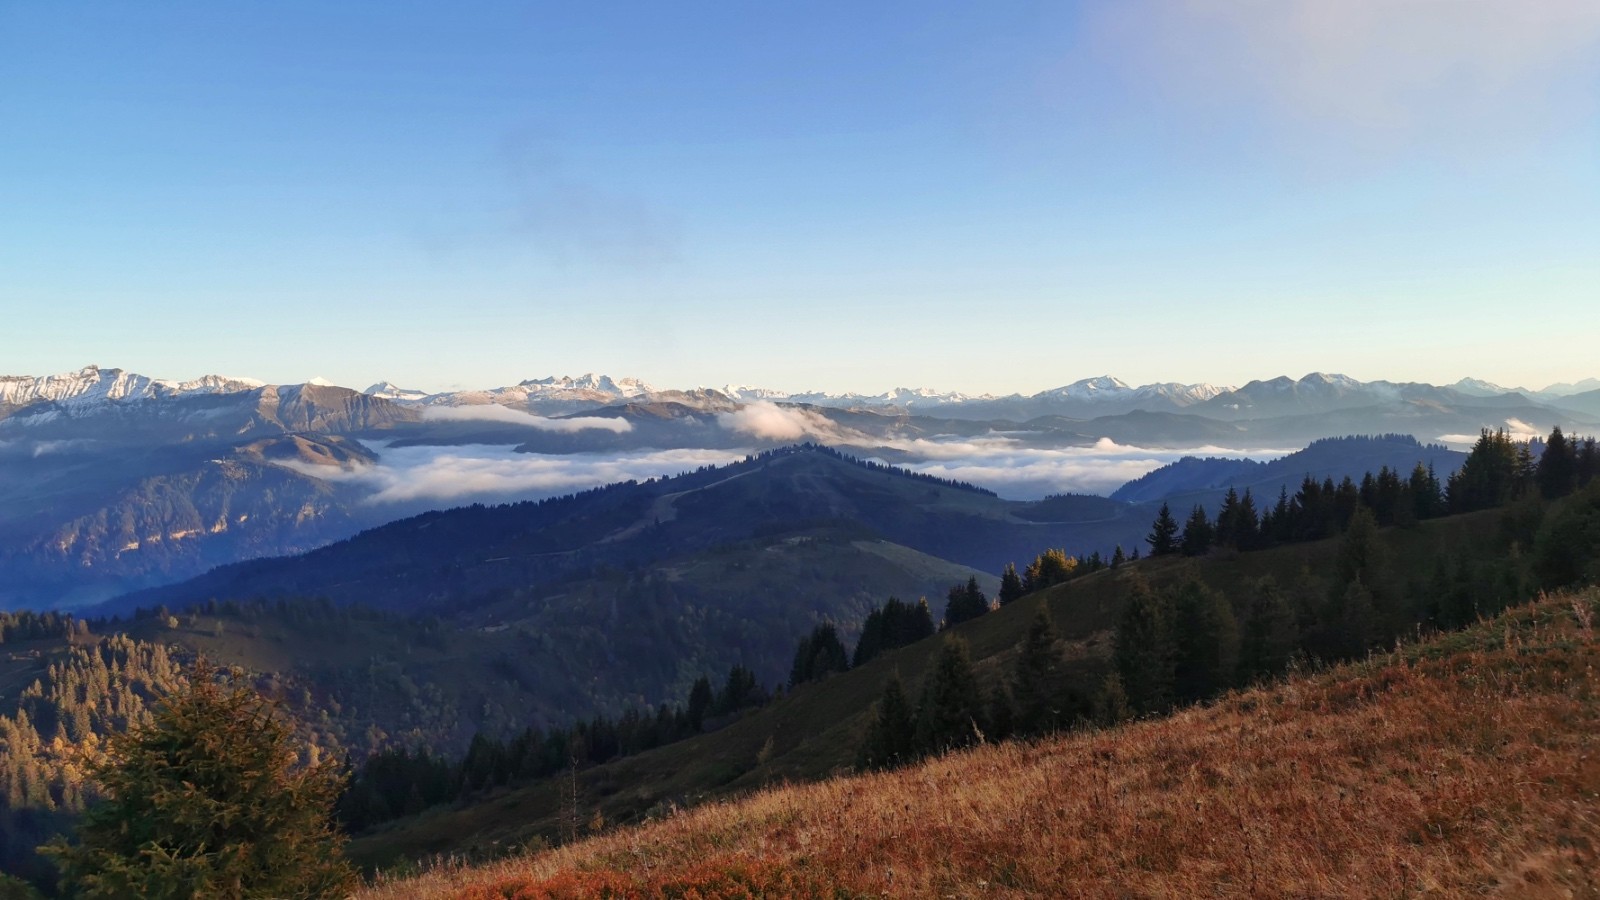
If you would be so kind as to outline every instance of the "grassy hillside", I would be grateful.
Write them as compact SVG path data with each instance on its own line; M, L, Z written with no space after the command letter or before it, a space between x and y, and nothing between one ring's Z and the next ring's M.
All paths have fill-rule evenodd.
M812 781L851 767L873 706L892 672L915 689L939 645L934 638L891 652L861 667L798 690L712 733L576 773L575 778L536 782L492 795L463 809L439 808L360 837L351 847L355 857L371 867L442 853L490 854L531 841L558 840L573 805L566 797L576 783L580 807L613 823L634 822L668 808L786 781ZM1195 561L1178 558L1150 559L1118 571L1107 570L1034 594L955 629L970 643L980 681L992 685L1010 671L1021 638L1041 603L1048 605L1062 638L1070 674L1085 692L1096 689L1108 670L1113 630L1121 613L1130 578L1143 577L1158 587L1195 577L1240 603L1257 580L1269 576L1289 591L1318 598L1325 590L1321 579L1312 574L1332 570L1339 542L1325 541ZM1408 561L1438 558L1446 548L1490 557L1502 551L1504 515L1494 512L1434 520L1414 528L1385 530L1381 547L1391 581L1405 581L1414 567Z
M479 868L445 868L369 888L366 900L439 896L494 898L697 896L1361 896L1435 895L1594 896L1600 885L1600 762L1592 750L1600 719L1599 592L1545 598L1468 630L1269 688L1246 690L1172 717L1037 742L985 746L891 773L837 778L809 786L781 787L684 813L662 809L651 823Z

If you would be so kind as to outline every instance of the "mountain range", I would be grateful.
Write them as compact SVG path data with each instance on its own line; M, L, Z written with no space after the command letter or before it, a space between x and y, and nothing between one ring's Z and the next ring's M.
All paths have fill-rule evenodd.
M461 503L538 499L618 481L668 475L806 441L836 447L851 455L987 486L1017 501L1094 489L1104 494L1185 454L1266 459L1332 436L1393 433L1460 447L1482 428L1594 430L1600 419L1600 393L1579 382L1530 395L1468 381L1444 387L1322 375L1254 381L1237 388L1163 383L1134 387L1111 377L1091 378L1028 396L974 396L905 388L883 394L793 394L747 387L662 390L635 379L590 376L534 379L498 389L431 394L378 384L363 392L314 381L286 386L218 376L175 382L94 366L61 375L0 377L0 605L71 607L194 577L216 566L253 558L304 552L390 521ZM1109 531L1072 549L1107 551L1121 539ZM1361 474L1364 460L1320 467L1327 474Z

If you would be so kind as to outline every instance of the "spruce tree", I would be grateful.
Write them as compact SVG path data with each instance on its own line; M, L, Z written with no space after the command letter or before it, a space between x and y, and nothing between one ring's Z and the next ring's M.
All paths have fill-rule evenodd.
M1253 585L1241 629L1239 657L1239 680L1244 683L1277 676L1285 670L1298 644L1298 628L1295 613L1272 577L1267 575Z
M1169 506L1165 501L1152 525L1151 533L1146 538L1152 556L1170 555L1177 552L1179 548L1177 537L1180 528L1172 514Z
M1115 667L1129 706L1140 713L1162 712L1169 708L1173 699L1175 653L1172 616L1165 598L1153 591L1143 579L1136 579L1131 588L1122 617L1115 633L1114 656Z
M1238 655L1238 637L1235 619L1226 599L1197 580L1190 579L1177 588L1170 607L1175 614L1174 641L1176 656L1174 663L1174 693L1179 702L1190 703L1213 697L1230 687L1236 671Z
M1191 513L1184 527L1180 544L1183 554L1187 556L1202 556L1211 549L1213 538L1213 529L1203 507L1197 504Z
M951 634L945 638L932 669L926 677L918 707L915 744L924 753L940 753L974 743L983 725L984 701L972 667L970 648L967 641Z
M1545 448L1537 464L1537 480L1541 495L1547 499L1559 498L1571 492L1575 484L1576 460L1572 447L1560 428L1555 426L1545 444Z
M1022 581L1013 563L1007 563L1001 578L1001 584L998 595L999 602L1002 606L1010 604L1024 595L1024 591Z
M858 757L858 765L863 768L886 769L905 764L914 758L915 722L912 709L898 672L892 673L878 702L875 715Z
M1061 655L1057 642L1057 634L1047 606L1041 604L1026 633L1017 658L1012 691L1015 730L1021 734L1039 734L1053 731L1067 724L1066 689Z
M944 622L945 627L950 628L983 615L989 611L989 601L980 589L975 577L971 577L966 585L955 585L949 590Z
M343 836L332 822L333 805L344 783L342 768L334 759L303 766L296 763L300 748L289 725L272 704L246 685L220 684L216 671L203 661L195 665L187 687L161 701L148 724L112 737L107 755L91 771L105 799L90 808L77 827L77 843L59 840L44 849L61 867L63 888L73 895L86 898L305 897L342 896L356 887L356 875L342 854Z

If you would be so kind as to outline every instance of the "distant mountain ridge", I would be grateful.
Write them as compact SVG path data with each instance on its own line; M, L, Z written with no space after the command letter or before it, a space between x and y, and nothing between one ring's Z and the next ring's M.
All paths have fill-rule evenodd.
M1472 377L1442 386L1413 382L1361 381L1343 375L1313 372L1297 380L1286 376L1253 381L1241 387L1170 382L1134 386L1106 374L1029 394L993 395L902 386L879 394L788 391L732 384L714 388L662 389L638 379L592 373L534 378L506 386L429 393L380 380L359 393L408 406L471 406L491 403L538 414L563 414L627 402L697 395L727 402L782 402L845 409L901 410L966 419L991 418L1019 421L1049 415L1085 418L1139 411L1171 412L1183 410L1226 419L1280 414L1281 408L1298 403L1300 412L1409 398L1481 399L1518 396L1554 406L1562 398L1600 390L1600 378L1551 385L1539 391L1504 387ZM111 402L248 391L270 386L256 379L210 375L189 381L167 380L90 365L78 371L48 376L0 376L0 408L17 409L41 402ZM305 385L332 387L321 379L310 379Z

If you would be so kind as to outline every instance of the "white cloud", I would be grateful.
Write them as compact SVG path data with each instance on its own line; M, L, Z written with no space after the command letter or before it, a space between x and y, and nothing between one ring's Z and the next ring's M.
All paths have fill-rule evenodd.
M1600 3L1584 0L1158 0L1152 3L1091 4L1089 24L1104 55L1151 77L1183 102L1206 109L1242 100L1270 111L1284 129L1334 138L1339 145L1381 149L1397 143L1460 147L1464 141L1537 140L1539 132L1590 118L1595 94L1593 83L1600 44Z
M767 440L780 441L795 441L814 439L838 441L844 435L830 420L820 414L803 408L783 406L767 401L757 401L746 404L734 411L719 413L717 417L718 424L725 429Z
M709 465L720 465L742 459L746 452L692 449L603 454L593 453L554 455L519 453L507 445L371 447L379 456L378 464L339 470L296 462L283 465L320 479L362 485L372 490L366 501L371 504L425 504L445 506L477 501L495 502L556 496L620 481L672 475Z
M602 430L625 434L633 429L631 422L621 418L591 416L566 418L549 418L491 403L460 406L431 406L423 408L422 417L427 420L446 421L490 421L524 426L551 432L570 433L585 430Z
M1108 494L1123 484L1186 456L1217 456L1264 460L1278 458L1294 451L1285 449L1240 449L1205 446L1182 449L1151 449L1119 444L1105 437L1088 447L1037 448L991 443L958 442L944 445L943 449L965 449L968 453L926 455L924 461L900 463L906 468L941 477L964 481L994 490L1000 496L1012 499L1036 499L1052 493L1083 493Z
M1513 440L1524 441L1544 437L1546 433L1535 426L1515 418L1508 418L1505 422L1505 429L1507 433ZM1480 434L1447 434L1438 436L1435 440L1446 445L1461 447L1469 447L1477 442L1480 438Z

